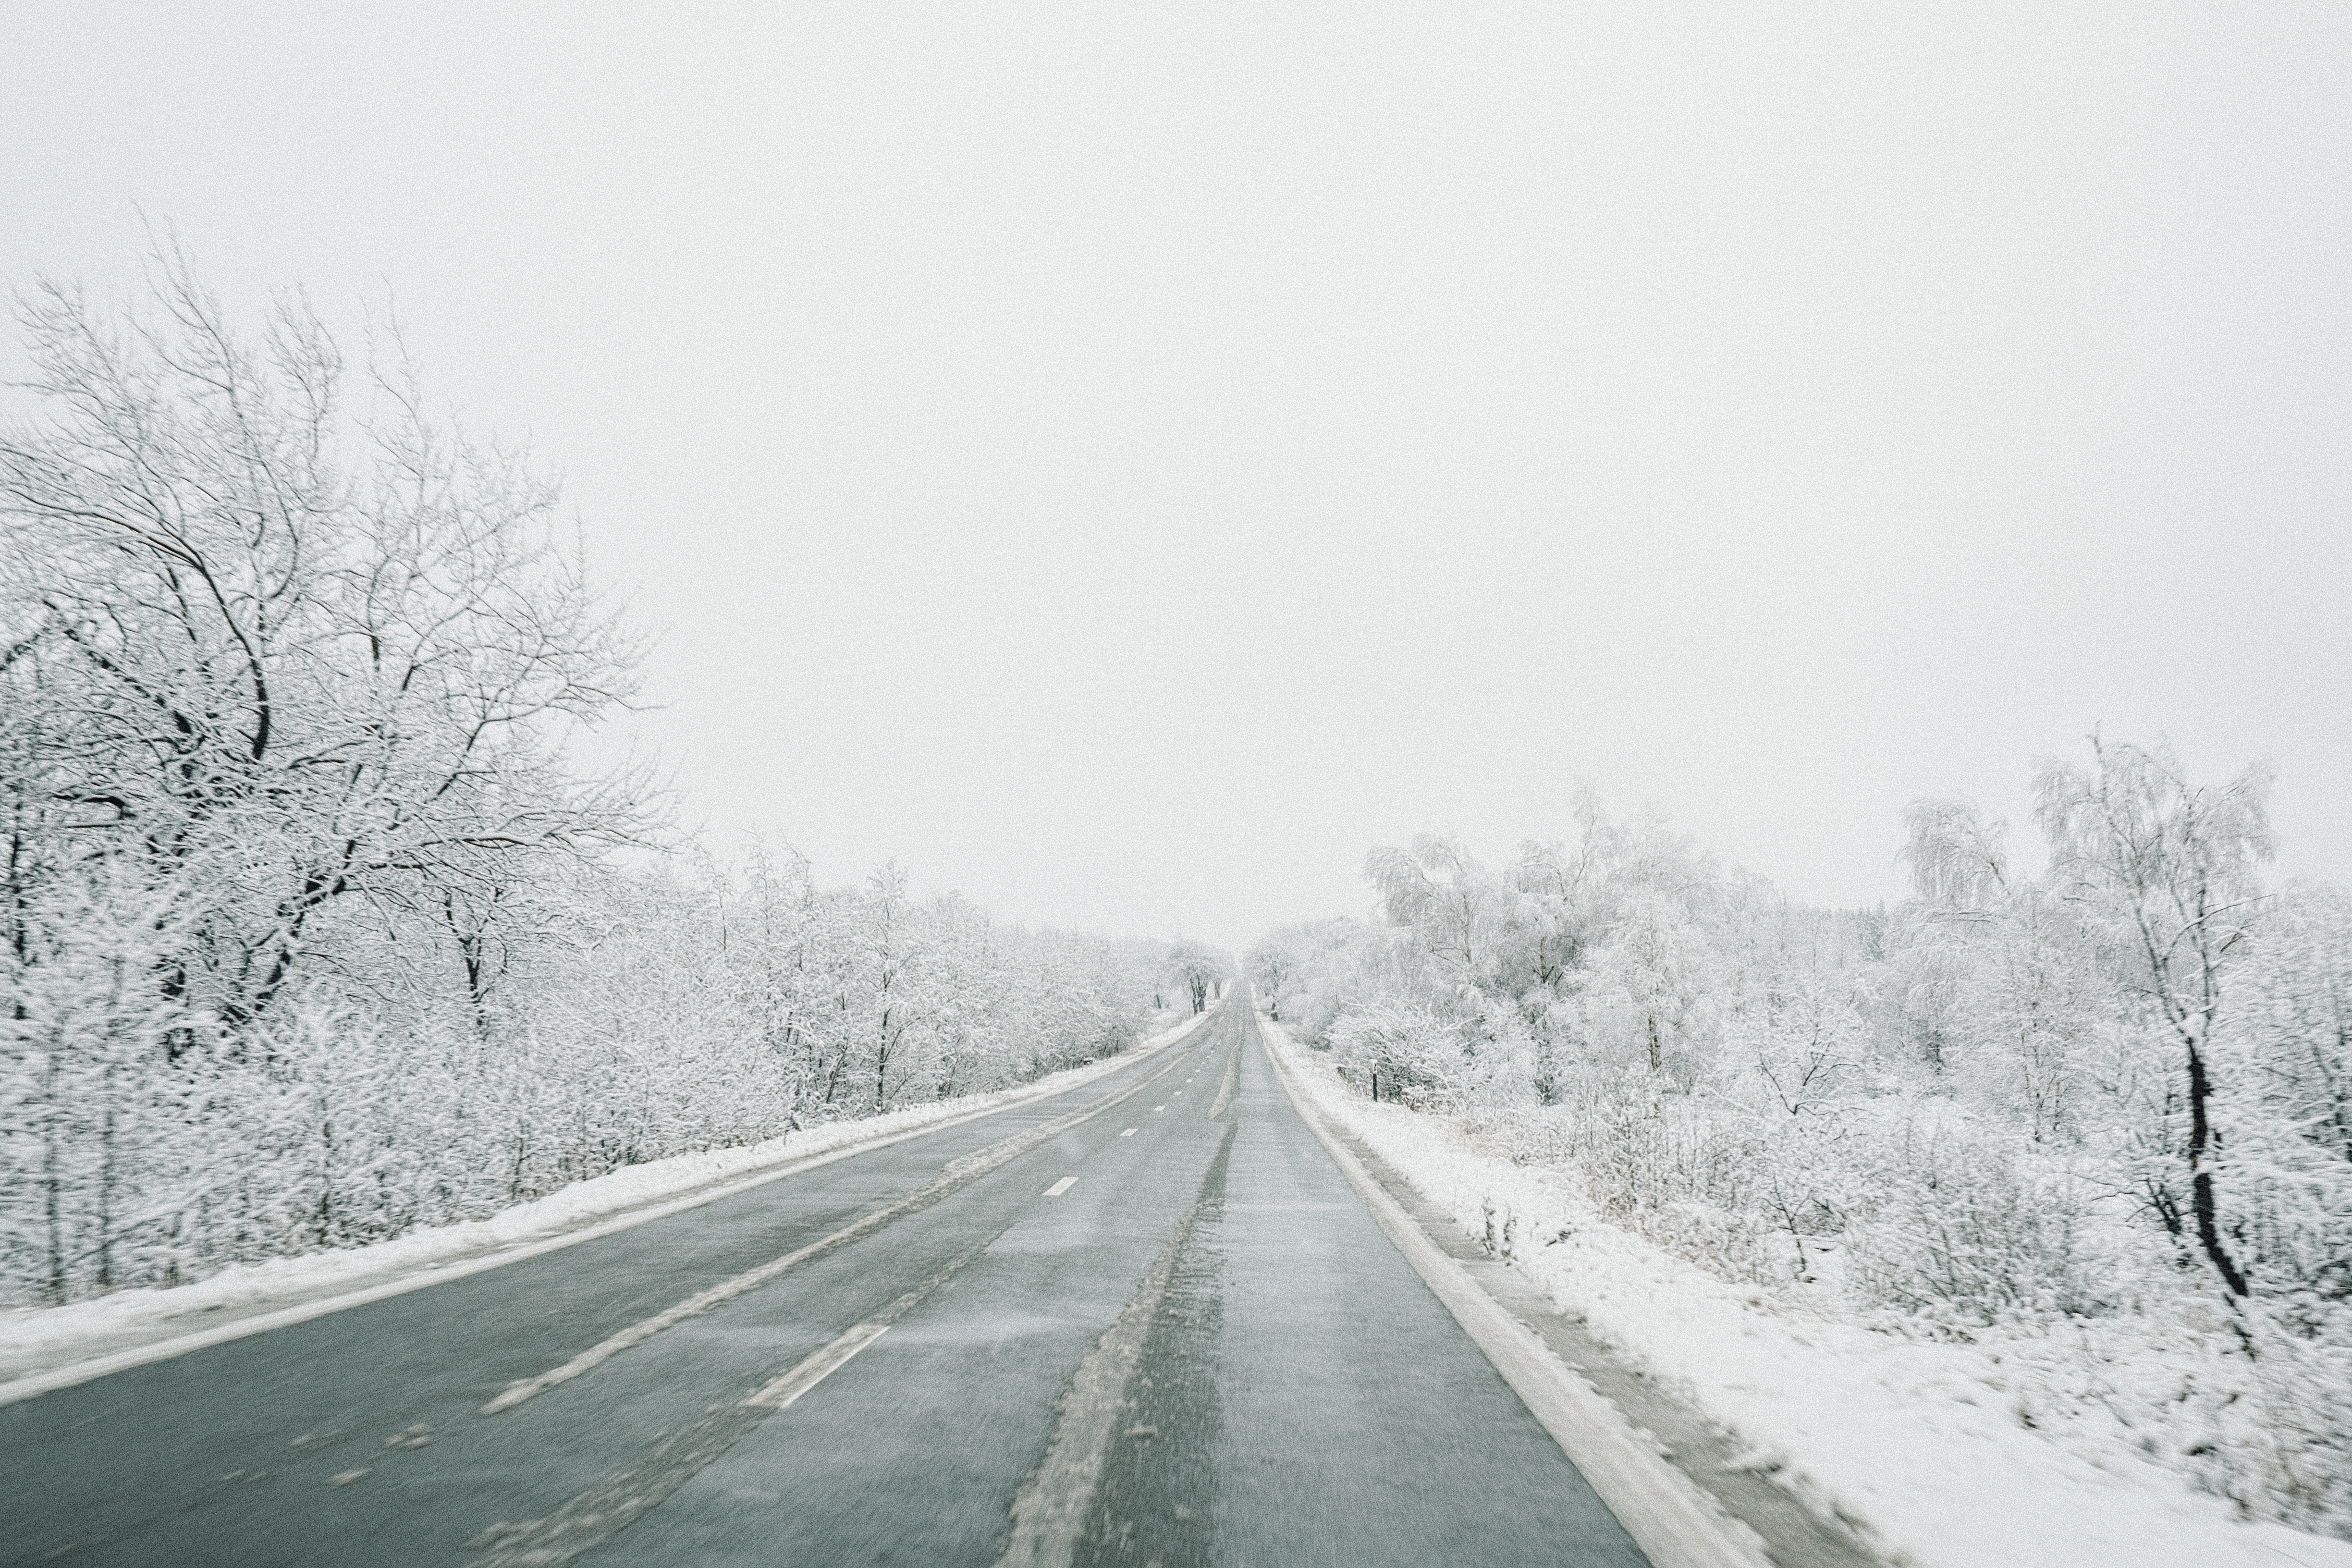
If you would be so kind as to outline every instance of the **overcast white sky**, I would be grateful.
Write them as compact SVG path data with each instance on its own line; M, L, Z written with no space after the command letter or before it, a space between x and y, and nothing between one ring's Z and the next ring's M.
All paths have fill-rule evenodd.
M1811 900L1893 897L1900 807L1921 793L1964 793L2021 818L2030 763L2087 732L2171 739L2209 776L2273 758L2290 871L2352 877L2352 7L2315 5L139 5L10 0L0 33L0 283L132 277L146 213L171 223L233 299L297 280L341 320L387 279L441 395L563 469L601 568L662 632L639 735L674 763L689 813L719 834L778 833L844 879L889 856L1014 918L1244 942L1271 922L1364 907L1363 852L1421 829L1455 830L1488 851L1566 832L1580 776Z

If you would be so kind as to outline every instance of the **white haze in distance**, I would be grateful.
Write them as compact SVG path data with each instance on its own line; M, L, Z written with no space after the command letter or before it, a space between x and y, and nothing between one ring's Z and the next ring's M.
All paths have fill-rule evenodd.
M1962 792L2021 818L2030 763L2088 731L2171 739L2206 776L2273 758L2287 871L2352 879L2352 14L2340 5L97 5L14 2L0 35L0 281L131 279L145 214L171 223L236 303L298 280L340 321L388 280L438 394L564 468L595 560L664 633L636 737L671 759L691 817L790 837L843 879L889 856L1016 919L1245 942L1269 922L1364 906L1363 851L1422 829L1453 829L1490 852L1567 831L1580 776L1813 900L1869 901L1898 893L1899 808L1917 794Z

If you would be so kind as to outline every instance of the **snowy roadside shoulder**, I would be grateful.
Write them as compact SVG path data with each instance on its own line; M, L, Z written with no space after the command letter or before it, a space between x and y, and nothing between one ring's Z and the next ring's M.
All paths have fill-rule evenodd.
M1484 1236L1591 1331L1749 1446L1756 1468L1861 1527L1895 1563L1927 1568L2352 1568L2352 1545L2267 1522L2242 1522L2226 1501L2193 1491L2183 1477L2143 1459L2117 1422L2072 1414L2063 1390L2046 1384L2032 1356L2003 1355L2003 1346L1908 1342L1790 1310L1755 1289L1721 1280L1594 1216L1565 1175L1479 1152L1451 1119L1368 1101L1339 1079L1328 1058L1295 1044L1279 1026L1260 1018L1262 1030L1322 1116L1361 1141L1474 1237Z
M612 1172L478 1220L418 1230L382 1243L236 1266L186 1286L127 1290L61 1306L0 1310L0 1404L150 1358L196 1347L178 1340L227 1338L262 1318L310 1316L501 1265L673 1213L881 1142L1069 1090L1183 1038L1209 1016L1202 1013L1119 1053L1010 1089L908 1107L874 1117L822 1125L753 1145L679 1155Z

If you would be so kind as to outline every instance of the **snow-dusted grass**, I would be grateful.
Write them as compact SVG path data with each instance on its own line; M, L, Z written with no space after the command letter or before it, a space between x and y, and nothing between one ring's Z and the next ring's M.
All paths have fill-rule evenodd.
M0 1384L293 1307L413 1280L422 1284L457 1266L510 1258L711 1190L731 1190L772 1170L1080 1087L1188 1034L1207 1016L1202 1014L1164 1030L1123 1053L1052 1074L1015 1088L926 1103L872 1117L826 1124L753 1145L684 1154L620 1169L475 1221L426 1228L384 1242L233 1267L195 1283L170 1289L134 1289L55 1307L0 1311Z
M1323 1114L1360 1139L1474 1236L1486 1237L1603 1340L1738 1435L1782 1479L1860 1523L1892 1558L1925 1568L2352 1568L2352 1544L2237 1518L2231 1506L2143 1457L2142 1432L2126 1418L2145 1406L2147 1391L2179 1375L2179 1361L2217 1356L2221 1325L2182 1324L2168 1344L2055 1330L1985 1335L1968 1344L1885 1335L1706 1271L1596 1217L1569 1175L1481 1152L1454 1120L1369 1101L1341 1081L1327 1058L1297 1046L1276 1024L1264 1031ZM2218 1441L2258 1440L2242 1430L2214 1433Z

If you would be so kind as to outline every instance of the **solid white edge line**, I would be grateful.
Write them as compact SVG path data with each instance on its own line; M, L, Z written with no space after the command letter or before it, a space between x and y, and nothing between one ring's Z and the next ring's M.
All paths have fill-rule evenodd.
M1458 1263L1435 1244L1325 1125L1270 1044L1260 1043L1296 1109L1391 1240L1601 1497L1655 1568L1770 1568L1760 1550L1738 1539L1699 1488L1644 1444L1618 1409L1562 1363L1541 1340L1486 1293Z
M782 1410L790 1405L887 1331L887 1324L859 1323L740 1403L742 1407Z
M0 1407L127 1370L493 1269L649 1223L839 1160L938 1131L1085 1086L1014 1092L1015 1097L997 1104L782 1163L774 1167L541 1241L442 1266L425 1266L414 1275L350 1292L324 1298L0 1383ZM1214 1014L1197 1015L1160 1042L1138 1051L1131 1060L1142 1061L1177 1044Z
M1077 1180L1076 1176L1066 1176L1057 1181L1045 1190L1044 1195L1047 1197L1057 1197L1064 1194L1073 1187Z

